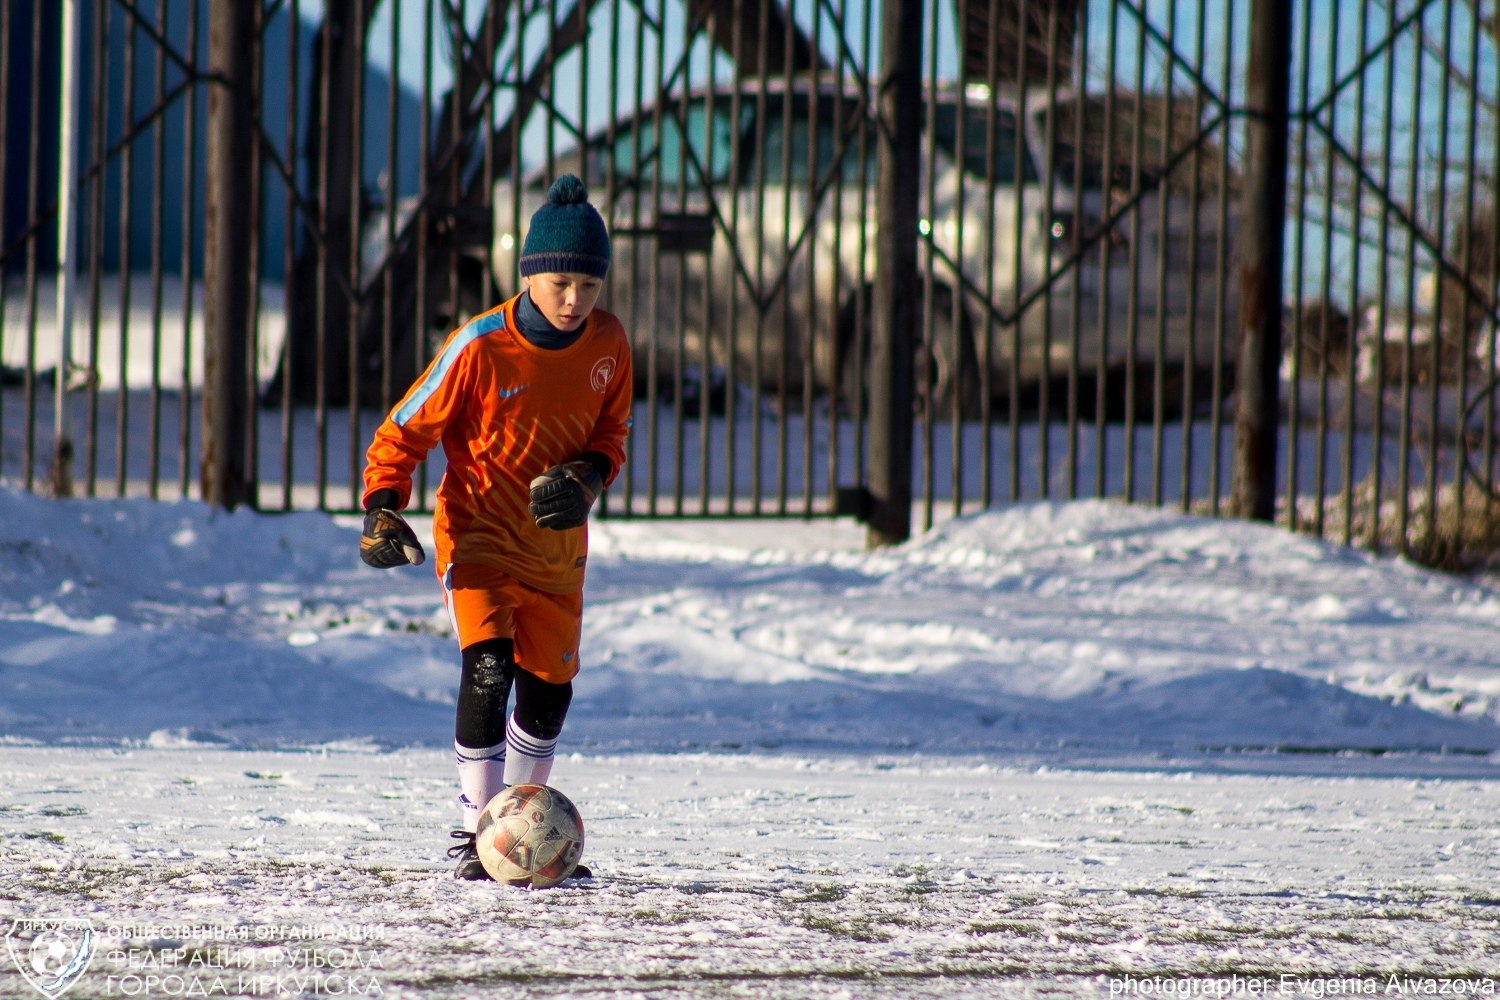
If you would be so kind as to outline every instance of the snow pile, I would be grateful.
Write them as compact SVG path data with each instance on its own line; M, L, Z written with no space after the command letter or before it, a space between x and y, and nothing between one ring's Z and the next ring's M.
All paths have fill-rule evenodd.
M849 526L723 526L604 521L594 526L584 656L569 738L574 748L648 751L753 747L855 751L1187 751L1223 748L1492 750L1500 746L1500 596L1491 589L1261 526L1091 501L1029 504L955 520L897 550L861 552ZM355 521L310 514L271 516L141 500L54 501L0 490L0 734L13 741L298 746L344 741L357 745L443 745L449 737L457 655L429 567L380 574L358 563Z

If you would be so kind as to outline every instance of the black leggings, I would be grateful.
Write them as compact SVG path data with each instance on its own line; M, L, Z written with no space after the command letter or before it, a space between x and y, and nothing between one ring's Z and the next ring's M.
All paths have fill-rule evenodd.
M461 676L457 699L455 737L458 745L476 749L497 746L505 741L506 709L512 686L516 694L515 716L519 727L529 735L542 740L555 739L561 732L572 699L572 683L551 684L516 666L511 639L493 639L479 642L463 649Z

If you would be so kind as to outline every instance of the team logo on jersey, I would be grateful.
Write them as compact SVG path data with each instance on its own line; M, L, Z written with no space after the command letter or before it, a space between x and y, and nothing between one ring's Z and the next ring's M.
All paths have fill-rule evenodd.
M612 357L605 356L595 362L590 374L590 385L597 392L603 393L607 388L615 372L616 360Z

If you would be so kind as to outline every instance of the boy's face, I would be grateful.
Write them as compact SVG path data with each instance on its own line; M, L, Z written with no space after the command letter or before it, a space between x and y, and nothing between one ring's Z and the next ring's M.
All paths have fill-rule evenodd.
M572 272L542 272L526 278L533 303L547 320L559 330L570 331L578 329L595 306L603 286L603 278Z

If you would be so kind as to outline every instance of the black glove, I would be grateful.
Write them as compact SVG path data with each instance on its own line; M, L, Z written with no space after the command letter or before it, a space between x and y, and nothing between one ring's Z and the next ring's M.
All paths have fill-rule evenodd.
M607 475L608 461L599 456L590 455L580 459L553 467L531 481L529 510L539 527L560 530L576 528L584 525L593 504L603 489L603 483Z
M378 490L365 501L367 507L360 544L360 554L363 561L372 567L384 569L405 565L419 565L425 561L425 553L415 533L402 516L392 508L400 500L393 490Z

